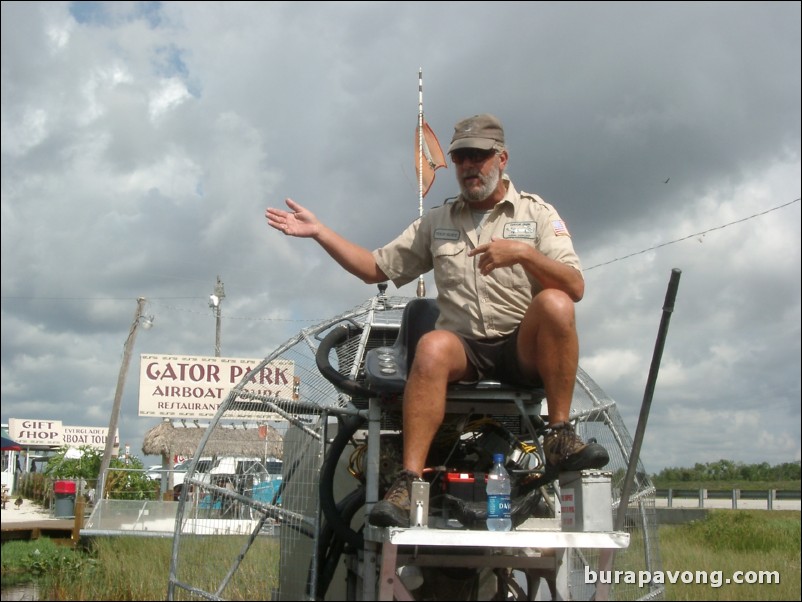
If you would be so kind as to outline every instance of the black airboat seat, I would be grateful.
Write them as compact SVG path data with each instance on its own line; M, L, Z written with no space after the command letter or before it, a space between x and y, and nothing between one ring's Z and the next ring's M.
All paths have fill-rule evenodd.
M409 301L404 308L397 336L393 345L380 347L368 351L365 358L365 381L371 389L383 395L394 395L403 393L418 341L424 334L434 329L440 311L434 299L426 298L416 298Z
M424 334L434 329L439 315L439 309L434 298L416 298L409 301L404 308L397 336L393 345L374 348L365 354L365 381L370 389L383 396L396 396L402 394L413 361L417 343ZM541 402L546 393L540 388L530 388L523 392L521 387L493 380L484 380L471 384L450 384L448 395L449 399L470 396L482 396L495 392L491 397L498 397L498 393L515 391L522 393L532 401Z

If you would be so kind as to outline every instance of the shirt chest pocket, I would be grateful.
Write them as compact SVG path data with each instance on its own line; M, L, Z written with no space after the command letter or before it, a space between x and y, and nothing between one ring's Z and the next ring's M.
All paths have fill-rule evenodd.
M519 264L515 264L504 268L499 268L492 271L489 277L493 278L504 288L526 290L532 290L534 279L529 276L523 267ZM533 240L522 239L517 241L536 248Z
M521 265L518 264L504 268L500 268L492 271L490 276L496 279L503 288L527 290L531 290L533 283Z
M435 240L432 248L435 279L438 286L454 286L460 283L464 278L467 258L467 252L465 243L459 240Z

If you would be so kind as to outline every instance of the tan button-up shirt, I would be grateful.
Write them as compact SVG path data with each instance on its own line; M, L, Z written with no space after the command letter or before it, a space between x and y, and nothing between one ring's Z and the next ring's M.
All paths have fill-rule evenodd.
M492 210L478 238L470 205L460 197L455 201L432 209L413 223L393 241L372 252L377 264L398 288L433 269L440 314L436 328L451 330L470 338L489 339L510 334L519 324L532 299L542 288L539 282L519 265L495 269L484 277L478 269L479 256L468 258L468 250L491 241L492 237L517 240L531 245L546 256L573 267L581 272L580 261L574 250L569 232L553 206L536 195L517 191L509 181L506 196Z

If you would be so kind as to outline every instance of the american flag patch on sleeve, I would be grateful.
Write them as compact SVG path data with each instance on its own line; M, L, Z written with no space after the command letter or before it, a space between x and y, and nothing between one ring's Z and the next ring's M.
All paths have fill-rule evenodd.
M564 221L562 220L553 220L552 224L555 235L559 236L563 235L570 236L570 234Z

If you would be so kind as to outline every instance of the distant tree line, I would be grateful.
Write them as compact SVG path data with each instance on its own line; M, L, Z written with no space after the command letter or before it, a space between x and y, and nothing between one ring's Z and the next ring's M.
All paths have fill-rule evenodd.
M654 481L669 482L696 482L719 481L789 481L802 479L800 461L779 464L772 466L765 462L758 464L746 464L722 459L716 462L703 463L697 463L691 468L665 468L654 476Z

